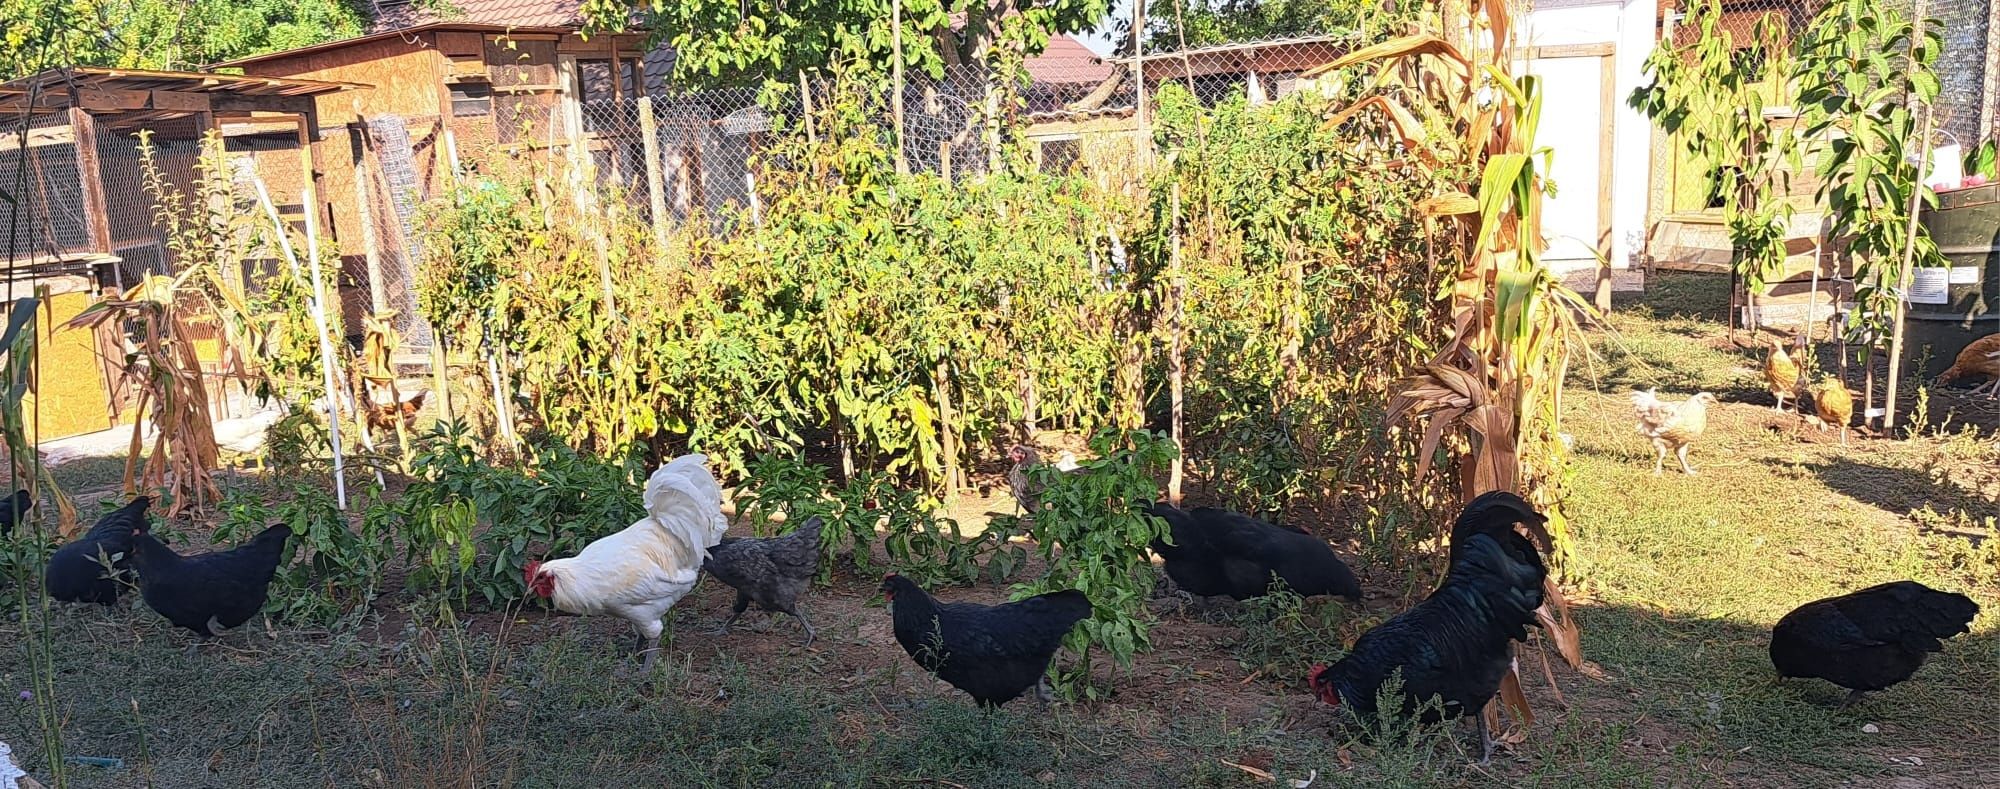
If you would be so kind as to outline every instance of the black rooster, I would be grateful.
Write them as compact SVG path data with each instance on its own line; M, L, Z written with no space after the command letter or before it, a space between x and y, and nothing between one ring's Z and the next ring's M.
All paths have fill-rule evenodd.
M788 535L765 539L725 538L709 549L710 555L702 568L737 592L733 610L717 631L718 635L725 633L753 601L763 610L790 614L800 621L806 633L805 646L810 646L816 636L815 628L798 609L798 599L816 574L820 557L820 543L823 520L814 516Z
M895 638L917 664L969 695L983 708L998 707L1032 688L1039 688L1054 654L1065 636L1078 622L1093 615L1092 605L1081 591L1071 590L1048 593L1001 605L987 606L969 603L940 604L917 585L898 574L887 575L879 589L891 603Z
M1169 523L1173 545L1161 540L1152 541L1151 549L1163 559L1166 572L1179 588L1195 596L1227 595L1239 601L1266 595L1274 575L1295 593L1305 597L1328 595L1359 601L1362 594L1355 575L1324 542L1298 530L1280 527L1237 513L1211 508L1196 508L1191 513L1165 503L1155 503L1147 511Z
M141 496L105 516L81 537L55 551L47 565L45 575L45 592L53 599L66 602L93 602L108 606L116 602L120 593L122 571L128 567L135 534L143 534L150 530L146 515L151 502L151 497ZM113 571L108 571L103 562L109 560Z
M1805 604L1784 616L1773 629L1769 656L1781 677L1819 677L1851 691L1840 707L1851 705L1865 692L1884 689L1908 679L1926 661L1929 653L1943 651L1941 640L1966 632L1981 608L1966 595L1937 591L1914 581L1897 581Z
M34 500L29 491L24 489L18 491L6 500L0 503L0 538L11 536L16 524L34 505Z
M1436 696L1443 710L1432 707L1420 718L1426 723L1472 715L1477 722L1484 762L1491 758L1492 741L1481 711L1496 693L1512 662L1511 641L1523 640L1544 598L1545 565L1534 544L1514 530L1516 522L1539 526L1546 520L1517 495L1497 490L1476 498L1460 515L1452 531L1448 571L1441 585L1416 606L1363 634L1344 657L1330 668L1315 665L1307 680L1317 696L1331 706L1344 704L1366 722L1376 718L1378 690L1393 675L1401 674L1403 716Z
M222 630L240 626L261 610L267 598L268 588L292 532L288 526L281 524L269 527L248 542L232 550L181 557L150 534L139 534L133 541L133 566L139 575L142 597L151 608L174 624L205 638L219 636Z

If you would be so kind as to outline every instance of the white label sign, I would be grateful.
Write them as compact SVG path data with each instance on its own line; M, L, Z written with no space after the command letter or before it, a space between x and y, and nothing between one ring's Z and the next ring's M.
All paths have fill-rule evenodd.
M1912 304L1940 305L1949 303L1949 270L1945 268L1918 268L1913 271L1913 277L1907 301Z
M1976 284L1980 281L1981 267L1975 266L1959 266L1950 268L1949 282L1953 285L1970 284Z

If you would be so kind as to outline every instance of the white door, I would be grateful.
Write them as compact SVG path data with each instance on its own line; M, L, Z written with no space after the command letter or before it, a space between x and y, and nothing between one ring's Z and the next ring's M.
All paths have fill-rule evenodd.
M1536 144L1553 150L1553 168L1545 174L1555 187L1555 195L1544 199L1543 234L1550 244L1543 257L1549 261L1594 260L1604 218L1600 213L1601 160L1605 145L1609 143L1610 130L1603 106L1603 57L1595 55L1533 59L1528 71L1540 78L1543 105Z

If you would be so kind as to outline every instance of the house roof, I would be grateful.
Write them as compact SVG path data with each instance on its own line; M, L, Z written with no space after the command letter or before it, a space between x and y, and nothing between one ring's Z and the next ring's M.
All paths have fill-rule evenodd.
M437 22L458 22L519 27L572 27L580 24L580 0L451 0L442 12L414 2L386 3L379 1L375 4L378 10L370 27L371 32L405 29Z
M1117 67L1106 62L1074 38L1067 35L1056 35L1051 37L1043 52L1025 61L1024 66L1035 83L1099 83L1112 74Z

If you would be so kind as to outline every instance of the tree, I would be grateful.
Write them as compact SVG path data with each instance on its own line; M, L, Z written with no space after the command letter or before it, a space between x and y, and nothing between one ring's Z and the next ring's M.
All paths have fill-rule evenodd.
M283 50L362 34L368 17L364 0L2 0L0 13L8 51L0 65L9 79L56 66L87 65L161 69L188 69L263 52Z
M1225 43L1254 41L1292 36L1350 33L1365 41L1370 37L1359 33L1396 34L1411 20L1411 3L1394 0L1149 0L1146 14L1148 51L1163 51ZM1119 52L1130 54L1130 19L1117 21Z
M787 79L801 69L812 70L837 62L872 64L886 71L892 58L892 0L637 0L649 4L640 11L647 27L677 52L675 79L694 83L743 84L762 79ZM946 67L983 61L996 45L1005 42L1031 54L1041 51L1052 34L1080 31L1097 23L1107 11L1107 0L906 0L901 7L905 67L940 76ZM623 28L634 0L585 0L582 15L593 28Z

